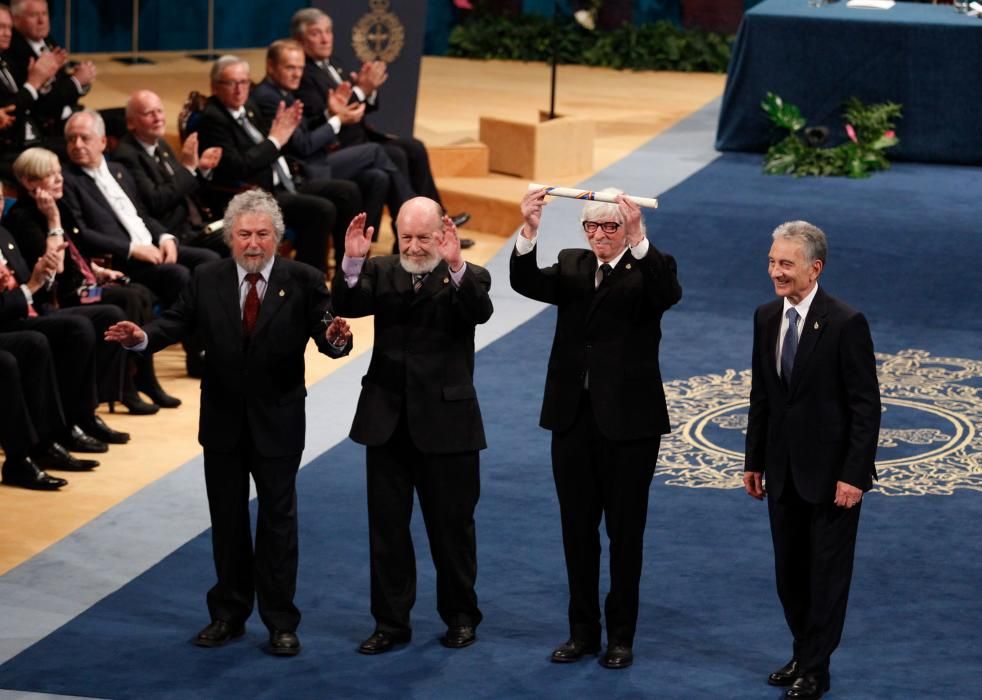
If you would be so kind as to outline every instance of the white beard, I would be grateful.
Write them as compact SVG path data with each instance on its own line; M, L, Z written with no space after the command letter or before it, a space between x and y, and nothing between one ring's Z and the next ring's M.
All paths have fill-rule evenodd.
M434 270L441 260L439 256L435 255L424 258L411 258L400 253L400 265L406 271L413 274L428 274Z

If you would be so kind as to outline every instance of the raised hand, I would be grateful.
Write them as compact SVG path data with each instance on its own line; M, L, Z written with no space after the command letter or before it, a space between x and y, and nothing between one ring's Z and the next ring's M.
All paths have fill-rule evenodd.
M328 111L333 115L339 114L347 106L351 99L352 94L352 84L347 81L343 81L334 89L329 89L327 93L327 101Z
M275 116L269 131L269 136L273 138L282 145L286 144L299 124L302 117L302 104L298 99L290 107L286 107L284 102L280 102Z
M451 271L458 271L465 261L462 256L460 242L456 228L449 216L444 215L442 219L443 229L441 238L437 245L437 250L443 260L446 261Z
M627 242L629 246L634 247L644 239L645 235L642 226L642 218L640 206L620 193L616 198L619 210L623 219L624 223Z
M76 66L72 74L73 77L84 87L91 84L94 80L96 76L96 65L91 61L83 61Z
M104 335L104 339L108 342L118 342L124 347L133 347L143 342L146 338L145 332L135 323L128 321L121 321L107 328Z
M344 107L338 114L342 124L351 124L360 122L364 116L366 106L365 103L353 102Z
M345 238L345 256L362 258L367 256L370 251L374 229L372 226L364 227L368 216L364 211L352 218L346 231Z
M222 156L222 148L217 146L208 148L199 156L198 167L201 170L209 170L218 166Z
M545 201L546 193L546 188L539 188L539 189L527 191L523 197L520 205L524 223L521 233L525 238L532 240L537 236L538 230L540 224L543 207L548 203Z
M187 136L182 146L178 158L182 166L193 170L199 167L199 159L198 148L199 144L197 131Z
M387 64L383 61L373 61L364 63L359 72L351 74L352 80L367 96L379 88L388 79Z

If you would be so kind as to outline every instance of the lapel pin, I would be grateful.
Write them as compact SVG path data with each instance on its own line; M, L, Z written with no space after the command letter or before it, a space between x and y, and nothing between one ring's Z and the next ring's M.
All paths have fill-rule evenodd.
M13 250L15 246L14 245L13 243L8 243L8 248L11 250Z
M629 263L627 263L625 267L626 270L628 270L632 269L632 265Z
M77 227L73 227L73 233L79 233L79 229Z
M449 283L449 279L448 277L444 277L443 280L443 284L447 284Z
M285 290L281 289L279 291L279 295L280 297L284 297L285 295Z
M117 172L116 175L117 179L120 180L122 179L122 175L121 172Z
M816 330L820 329L819 328L819 323L816 321L814 324L813 328Z

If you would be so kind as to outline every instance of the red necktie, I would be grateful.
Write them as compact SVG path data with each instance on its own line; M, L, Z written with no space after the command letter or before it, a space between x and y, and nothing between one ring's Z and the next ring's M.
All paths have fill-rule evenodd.
M242 318L242 326L244 338L249 338L254 330L258 316L260 307L260 301L257 286L257 282L263 277L258 273L246 273L245 280L250 284L243 307Z
M66 234L65 239L68 246L68 250L71 258L79 269L87 285L92 286L97 285L97 279L88 262L80 252L71 239Z
M5 262L0 261L0 276L5 282L4 286L7 291L12 290L19 287L13 271L9 269ZM32 303L28 302L27 308L28 312L28 317L37 317L38 315Z

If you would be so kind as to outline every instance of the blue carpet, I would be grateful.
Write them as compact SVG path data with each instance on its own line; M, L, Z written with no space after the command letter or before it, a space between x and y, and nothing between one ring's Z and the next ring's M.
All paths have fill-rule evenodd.
M353 649L370 631L363 449L347 441L318 458L300 474L302 655L292 660L275 659L258 652L266 634L254 616L245 639L215 651L191 647L189 637L206 621L203 594L211 583L210 541L204 534L0 668L0 688L111 698L285 697L544 698L558 697L781 698L783 693L764 684L766 673L787 659L790 644L774 589L766 509L734 488L687 488L671 485L686 467L670 464L653 485L635 667L611 673L590 662L561 667L547 662L549 650L566 637L566 593L558 515L549 466L548 434L536 426L555 313L549 309L480 352L477 377L491 448L482 454L482 497L478 512L480 602L486 617L475 647L446 651L436 641L443 628L435 610L433 573L421 525L416 523L420 579L412 645L381 657L360 657ZM912 492L888 467L882 493L870 494L862 518L853 591L842 646L833 659L832 698L911 698L971 696L982 673L982 531L978 397L982 384L978 200L982 173L972 168L902 165L866 181L770 178L760 175L759 156L726 155L661 197L662 208L648 220L652 241L678 258L685 298L665 318L662 357L676 424L688 418L695 377L721 377L749 366L752 309L774 293L765 273L770 231L783 220L803 217L823 227L830 237L831 256L822 284L868 314L880 360L910 370L911 394L938 408L936 425L923 429L925 410L902 410L903 379L883 390L895 398L883 420L899 439L897 446L883 445L879 458L901 462L945 439L953 453L913 479L926 495L884 495ZM740 432L722 420L707 429L711 442L739 451ZM913 347L928 354L913 357L902 354Z

